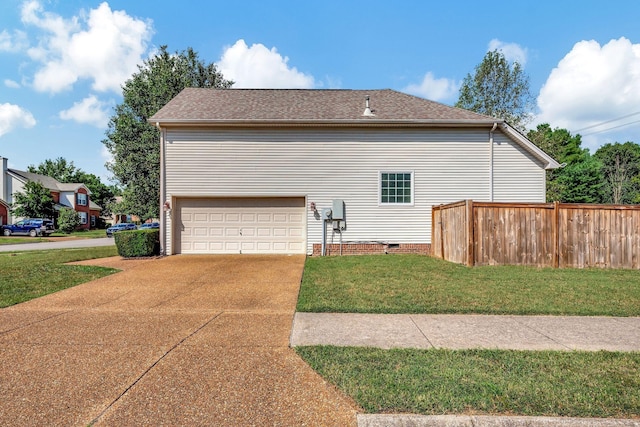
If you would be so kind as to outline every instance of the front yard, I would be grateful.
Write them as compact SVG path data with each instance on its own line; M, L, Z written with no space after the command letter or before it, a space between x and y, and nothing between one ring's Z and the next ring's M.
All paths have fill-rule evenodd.
M309 257L306 262L297 310L304 312L412 313L459 313L537 315L640 316L640 270L560 269L509 266L467 267L434 258L416 255L376 255L345 257Z
M89 259L108 257L118 255L115 246L105 247L41 251L30 251L11 253L0 253L0 307L5 307L32 299L99 278L113 273L117 270L102 267L65 265L65 263Z
M369 348L315 346L296 348L296 352L326 379L351 397L368 413L540 415L556 416L640 418L640 353L477 350L419 350L403 349L385 350ZM402 313L449 313L640 316L640 272L628 270L541 269L515 266L470 268L423 256L395 255L388 256L328 257L307 259L297 310L316 312Z

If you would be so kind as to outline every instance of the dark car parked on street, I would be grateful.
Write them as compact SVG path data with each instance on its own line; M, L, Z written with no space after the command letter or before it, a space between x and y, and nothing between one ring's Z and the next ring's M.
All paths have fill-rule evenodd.
M54 224L52 220L35 218L30 218L22 220L10 225L5 225L1 227L3 236L20 235L28 235L32 237L45 236L55 232Z
M112 237L114 233L121 231L128 230L136 230L137 228L135 224L131 223L120 223L112 226L106 229L106 233L107 237Z

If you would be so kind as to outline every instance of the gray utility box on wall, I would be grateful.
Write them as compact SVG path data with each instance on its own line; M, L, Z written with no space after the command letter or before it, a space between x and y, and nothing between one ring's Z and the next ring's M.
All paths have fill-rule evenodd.
M341 199L334 199L333 201L332 212L332 219L335 220L343 220L345 219L344 210L345 212L344 205L344 201Z

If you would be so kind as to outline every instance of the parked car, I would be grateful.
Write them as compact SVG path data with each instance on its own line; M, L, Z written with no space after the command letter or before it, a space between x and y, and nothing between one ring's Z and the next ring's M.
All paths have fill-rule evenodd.
M28 235L32 237L47 235L51 234L56 231L52 220L34 218L30 218L19 221L14 224L2 226L2 234L6 236L17 235Z
M137 228L135 224L131 223L120 223L112 226L106 229L106 233L107 237L112 237L114 233L125 230L136 230Z
M145 223L140 226L139 229L158 229L160 228L160 224L157 222L153 222L149 223Z

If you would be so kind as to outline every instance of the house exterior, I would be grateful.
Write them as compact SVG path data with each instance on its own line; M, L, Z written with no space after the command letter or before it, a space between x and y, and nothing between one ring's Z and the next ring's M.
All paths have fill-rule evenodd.
M14 194L22 192L26 183L30 181L38 182L50 191L57 210L66 207L73 209L79 214L81 224L80 228L88 229L94 227L102 209L100 206L90 200L90 191L83 183L62 183L51 177L34 173L8 168L8 162L6 158L0 157L0 162L2 169L0 176L0 221L4 224L12 223L20 219L12 217L9 207L13 202Z
M209 89L187 88L148 120L161 130L161 240L165 254L214 253L298 253L302 254L384 252L429 252L431 240L431 206L466 199L482 201L541 202L545 200L545 171L560 165L504 121L390 90L323 90Z

